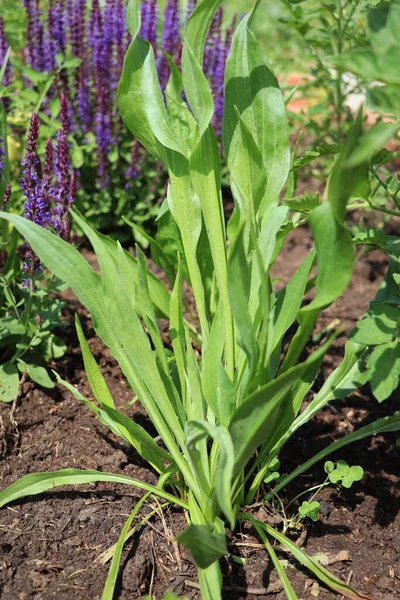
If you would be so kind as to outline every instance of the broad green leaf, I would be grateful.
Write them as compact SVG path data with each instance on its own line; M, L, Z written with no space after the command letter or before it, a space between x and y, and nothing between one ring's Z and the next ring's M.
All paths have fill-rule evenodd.
M203 354L201 366L201 377L203 394L208 405L211 409L216 418L219 425L227 426L229 424L231 417L236 405L236 390L234 385L228 376L222 364L222 357L225 337L224 332L223 306L220 302L212 323L210 334L207 346Z
M247 462L257 447L269 440L277 425L277 419L280 407L285 400L293 385L304 377L314 363L318 363L324 355L331 342L329 341L316 351L304 362L288 370L252 394L240 404L234 414L229 428L235 451L235 473L239 472Z
M236 170L242 168L235 156L236 152L241 151L240 143L243 133L242 124L243 122L260 151L266 175L264 196L259 211L261 217L271 205L277 204L279 195L288 175L290 162L286 113L284 101L278 83L260 44L256 40L251 30L251 26L257 17L257 8L260 2L256 2L253 11L241 20L234 34L225 72L225 99L223 133L225 157L233 179L239 181L241 176L236 174ZM254 159L259 160L255 154Z
M106 247L115 264L115 268L120 272L120 282L126 294L135 306L135 292L132 292L132 285L136 290L138 285L137 264L137 259L125 250L122 250L123 258L121 256L121 249L116 241L96 231L75 208L72 213L73 218L88 238L95 250L99 247L97 240L101 240L102 246ZM169 311L169 295L167 289L153 273L149 270L148 275L148 282L151 299L158 312L157 316L164 317L168 317Z
M158 159L165 162L166 156L166 148L179 152L180 150L170 126L157 73L153 49L150 43L138 37L140 26L140 0L130 0L128 8L128 16L131 34L133 38L125 57L123 70L118 89L118 104L122 118L130 131L150 153Z
M315 251L311 251L308 256L284 288L277 293L276 300L273 310L273 316L270 333L271 339L270 347L272 352L281 341L285 333L294 322L302 303L309 275L315 259Z
M330 203L323 203L310 213L309 220L315 243L317 255L318 272L316 294L312 302L300 310L304 313L310 313L321 310L333 302L346 288L351 278L354 256L352 240L350 234L344 226L336 220Z
M333 215L339 224L343 224L346 213L346 207L348 202L353 195L361 196L368 191L368 156L362 160L357 162L357 166L351 165L350 162L354 154L359 152L360 145L363 133L362 128L362 111L360 109L343 147L337 158L328 180L327 191L327 198L332 210Z
M114 408L114 402L110 392L98 365L91 352L85 337L77 314L75 314L75 325L84 362L85 370L89 383L91 389L95 398L101 406L106 406Z
M215 426L204 420L200 421L192 421L188 422L185 428L186 438L186 442L189 450L196 446L197 442L209 436L218 444L218 457L214 474L214 481L212 481L212 488L215 486L216 493L219 505L221 509L229 521L232 529L235 527L235 513L232 504L232 498L231 491L233 472L235 460L234 455L234 450L231 437L227 428L222 426Z
M198 128L194 117L192 113L189 109L183 97L182 91L183 87L182 76L179 70L170 56L166 53L170 68L170 77L165 90L165 95L167 106L167 110L171 125L175 135L178 139L179 145L185 155L189 156L196 142L198 135Z
M138 299L141 309L141 315L148 330L156 352L159 361L166 373L169 374L169 369L167 363L165 352L164 345L158 325L154 306L149 292L148 273L146 258L139 246L136 246L136 251L138 262Z
M367 130L360 139L357 147L350 157L347 163L349 167L355 167L369 160L372 154L378 150L388 142L396 133L400 127L400 123L380 123Z
M226 535L213 531L210 525L199 525L191 524L187 529L177 537L178 541L190 550L197 565L202 569L206 569L220 558L228 554L228 550L226 544Z
M256 368L258 356L258 349L257 342L249 310L249 300L251 284L250 275L250 267L244 246L244 229L242 228L241 232L238 236L233 247L230 251L228 280L230 303L234 320L237 328L237 344L246 354L248 362L248 379L253 374Z
M79 485L98 482L111 482L129 485L154 494L186 509L188 508L187 504L178 498L166 492L162 489L156 486L122 475L92 470L65 469L53 472L35 473L26 475L5 489L0 494L0 507L4 506L15 500L25 497L40 494L50 489L66 485Z
M368 49L362 48L356 48L341 56L336 57L330 61L336 66L346 71L349 71L368 81L380 81L384 83L400 85L400 75L398 70L398 66L400 59L400 47L396 48L394 47L389 49L385 54L378 54Z
M391 342L396 334L396 329L400 322L400 309L396 306L382 302L371 302L370 307L366 314L357 324L351 334L351 338L356 342L360 344L371 345L377 345Z
M366 98L366 106L369 110L399 114L400 108L400 86L376 85L367 89Z
M54 383L50 377L46 369L42 366L28 362L23 361L22 359L18 359L17 366L21 373L27 371L30 378L33 381L44 388L51 389L55 387Z
M136 313L132 309L129 296L122 286L109 244L93 230L91 234L91 240L96 249L97 256L102 270L102 279L94 272L78 251L55 235L28 220L6 213L1 213L2 217L14 223L29 242L43 263L55 274L71 286L80 300L91 312L96 332L110 348L113 355L119 363L124 374L137 394L177 465L186 478L188 484L193 485L193 489L199 491L182 453L185 448L184 433L173 405L173 398L169 398L147 336Z
M16 397L18 392L19 380L19 372L17 366L13 363L7 362L0 365L0 401L8 403L13 401Z
M371 374L369 379L372 391L376 399L381 402L387 399L396 389L399 383L400 371L400 345L399 340L396 340L377 346L369 357L368 364Z
M186 23L182 56L182 74L185 93L188 99L188 102L198 123L200 136L201 137L208 127L213 115L214 109L214 103L210 87L202 68L204 48L208 31L215 13L222 0L201 0L196 6Z

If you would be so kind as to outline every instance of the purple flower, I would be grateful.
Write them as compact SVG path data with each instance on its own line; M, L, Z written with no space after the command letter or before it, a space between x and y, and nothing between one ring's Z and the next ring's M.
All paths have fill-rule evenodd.
M68 5L68 19L69 39L73 56L81 58L83 60L85 56L86 17L86 7L87 3L86 0L75 0L75 3L71 6Z
M75 106L82 130L85 134L89 130L91 119L90 88L88 82L87 68L85 64L81 63L78 70L76 81L76 89Z
M2 66L8 50L9 45L5 36L4 29L4 22L2 17L0 17L0 68ZM0 85L8 86L11 82L12 77L11 70L11 66L9 62L6 67L4 76L3 81L0 81Z
M37 144L39 129L39 122L36 113L32 113L28 134L25 157L22 162L23 170L23 174L20 180L21 189L25 198L24 207L24 217L43 227L48 223L50 219L49 206L48 202L43 196L43 191L41 181L41 177L42 173L40 160L37 151ZM23 269L26 273L31 274L41 270L40 261L34 254L32 249L27 243L23 247Z
M151 44L153 48L155 55L157 54L157 34L158 12L157 0L145 0L141 5L141 25L140 36Z
M32 113L28 135L25 156L22 162L23 170L23 174L20 181L21 188L25 197L24 210L24 216L35 223L44 226L49 220L48 204L43 197L41 181L42 172L40 160L37 151L37 142L39 130L39 121L36 113Z
M88 39L87 42L90 49L93 81L96 88L103 79L104 71L104 58L103 19L102 12L100 7L99 0L93 0L90 14L89 23Z
M65 0L49 0L48 13L48 30L50 38L54 41L54 46L55 52L65 52L66 42L66 30Z
M165 9L163 17L164 23L161 44L162 51L158 58L157 65L161 87L164 90L167 84L169 76L169 64L164 52L166 52L179 63L182 45L180 37L180 24L179 5L178 0L168 0Z
M42 71L46 69L48 57L46 57L45 52L49 49L45 47L45 40L43 23L41 19L41 12L39 4L39 0L23 0L27 16L26 55L29 64L34 70Z
M96 116L96 134L98 151L97 156L98 158L97 163L98 183L105 186L108 185L108 153L111 142L111 120L109 112L109 105L107 91L104 85L102 86L99 91L97 115Z

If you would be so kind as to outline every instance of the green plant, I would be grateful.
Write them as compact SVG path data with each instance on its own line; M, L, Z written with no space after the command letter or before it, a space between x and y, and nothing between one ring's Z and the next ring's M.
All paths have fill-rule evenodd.
M158 486L113 473L73 469L27 475L0 493L0 505L65 484L112 481L134 486L147 492L131 512L115 547L102 599L112 598L122 549L131 532L131 524L150 493L185 509L189 524L178 539L190 549L197 564L201 594L204 600L221 599L222 578L218 559L227 554L225 527L234 528L239 520L250 521L261 538L290 600L297 598L272 544L275 540L332 589L351 599L365 598L313 560L279 530L253 517L251 505L277 465L275 458L288 439L326 403L345 396L368 380L368 346L349 339L344 358L303 412L299 412L337 331L305 359L301 360L319 313L341 295L350 280L354 259L353 240L345 224L346 206L353 194L367 179L367 161L349 172L348 163L362 134L362 115L358 117L330 175L325 201L306 213L316 245L285 287L274 290L269 272L288 232L301 221L290 216L288 207L279 205L279 195L289 174L290 160L285 107L278 83L251 29L259 3L242 21L235 32L225 74L224 152L236 207L226 227L223 215L218 144L210 123L213 113L213 98L201 65L207 31L220 0L201 0L187 23L182 58L182 74L174 69L163 100L151 45L137 36L140 29L139 1L130 1L128 19L132 41L126 57L118 95L121 114L128 128L156 159L164 162L170 176L166 210L180 238L168 260L176 275L171 295L147 268L145 256L138 247L136 259L117 242L97 232L77 211L73 211L75 221L88 237L96 253L101 274L94 271L76 249L44 229L17 216L2 214L27 240L44 264L71 287L91 314L95 330L110 349L158 432L161 443L117 408L86 342L78 318L75 322L93 399L86 399L70 384L60 381L117 435L133 446L159 475ZM277 479L269 495L273 496L299 474L339 448L375 433L400 430L400 413L394 413L335 442L292 472ZM183 277L191 286L199 318L187 322L182 292ZM170 345L166 349L158 325L158 316L170 319ZM284 336L296 321L297 329L282 357ZM302 306L306 290L316 287L313 301ZM317 279L310 273L317 261Z
M27 255L23 248L18 248L21 240L16 228L12 230L7 222L3 220L0 232L0 401L11 402L17 397L21 376L30 378L43 387L52 388L54 384L46 369L46 363L63 355L67 346L53 331L60 326L61 312L65 304L55 297L55 293L62 290L62 283L44 272L28 273L22 268ZM7 130L5 114L0 103L0 196L3 210L10 209L11 186L7 144Z

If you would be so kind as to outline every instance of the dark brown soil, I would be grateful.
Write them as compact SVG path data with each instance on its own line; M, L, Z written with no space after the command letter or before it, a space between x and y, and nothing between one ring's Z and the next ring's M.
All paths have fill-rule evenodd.
M108 483L59 489L15 503L2 511L0 521L0 600L71 600L100 598L108 567L98 562L98 557L116 542L123 525L140 494L132 488ZM391 600L400 596L400 533L399 448L395 446L396 434L391 434L360 442L331 457L364 466L365 477L351 489L341 492L327 488L317 498L322 501L323 515L319 522L307 525L304 548L310 555L323 554L332 572L351 583L358 590L378 600ZM154 483L157 479L133 450L119 441L96 421L95 417L66 390L59 388L50 393L26 383L17 414L18 431L7 437L7 452L3 460L1 489L28 473L71 467L95 469L124 474ZM184 515L172 507L157 515L127 544L124 552L116 598L134 600L148 594L160 600L168 588L181 597L199 598L194 566L187 552L172 541L185 526ZM380 406L370 395L367 388L324 409L288 443L282 454L282 472L288 472L331 442L361 425L393 412L399 402L394 398ZM246 560L242 566L230 558L223 559L224 597L234 600L269 597L281 600L285 597L264 550L250 546L260 542L244 523L231 538L231 553ZM324 313L318 325L320 329L339 318L348 331L366 309L378 286L386 267L385 255L375 252L359 259L351 285L344 296ZM151 430L141 406L132 402L133 395L108 351L95 337L85 311L70 297L70 319L75 309L80 313L91 348L102 369L117 405ZM298 229L290 236L273 274L284 283L304 257L311 240L306 229ZM61 376L89 395L77 341L71 326L68 334L69 352L55 367ZM300 599L330 600L341 597L327 590L293 562L288 562L287 573ZM304 489L324 480L323 464L302 476L284 491L282 499L288 501ZM339 361L344 338L340 338L327 358L317 384L321 382ZM7 424L10 406L0 406L1 416ZM148 507L141 512L142 517L152 509ZM281 559L290 558L281 551ZM150 506L157 508L154 499Z

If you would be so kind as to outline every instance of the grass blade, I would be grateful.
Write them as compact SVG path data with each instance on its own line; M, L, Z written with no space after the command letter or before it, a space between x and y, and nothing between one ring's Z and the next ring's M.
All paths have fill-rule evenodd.
M306 462L291 473L284 477L278 482L273 491L275 494L287 485L291 481L314 465L314 464L323 459L328 455L351 443L364 439L366 437L374 435L378 433L391 432L400 430L400 410L391 416L379 419L372 423L363 427L356 431L333 443Z
M267 537L264 532L258 521L254 519L249 515L249 519L256 530L259 536L267 549L268 553L281 581L284 591L288 600L299 600L288 578L284 569Z
M299 562L313 573L321 582L350 600L374 600L371 596L359 593L343 582L331 573L316 561L304 552L292 541L269 525L257 520L259 527L263 529L281 544L290 551L290 552ZM254 523L255 519L248 514L243 513L246 519Z
M130 527L141 506L150 495L150 493L147 493L138 501L135 507L131 512L126 522L125 523L118 540L116 544L108 574L102 595L101 600L113 600L115 591L115 587L118 575L119 566L124 545L128 539L127 536Z
M178 498L153 485L122 475L93 470L63 469L55 472L36 473L30 474L23 477L8 487L0 493L0 508L3 506L21 498L42 493L50 489L66 485L79 485L96 482L111 482L129 485L150 492L184 508L188 510L188 505Z

